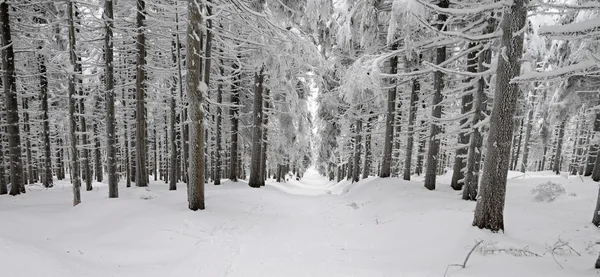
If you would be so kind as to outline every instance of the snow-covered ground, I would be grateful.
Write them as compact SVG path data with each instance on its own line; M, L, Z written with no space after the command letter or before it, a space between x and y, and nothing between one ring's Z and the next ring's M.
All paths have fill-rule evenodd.
M287 276L443 276L449 264L463 263L466 255L479 239L484 241L469 259L466 269L451 267L445 276L596 276L600 273L592 268L600 247L594 244L600 240L600 231L590 223L598 188L589 178L554 176L550 172L534 173L521 177L519 173L510 173L505 214L506 233L494 234L471 227L474 203L460 200L460 194L449 188L450 173L440 177L437 191L426 191L419 180L408 182L397 179L380 179L373 177L354 184L348 182L332 183L310 170L302 181L291 180L280 184L270 181L262 189L251 189L243 182L234 183L226 181L220 186L206 185L206 211L191 212L187 208L184 183L174 192L168 191L165 184L153 181L147 189L120 187L120 199L108 199L106 184L95 183L94 191L82 192L82 204L71 208L71 189L67 182L58 182L54 188L46 190L37 186L30 186L27 194L15 197L0 196L0 276ZM567 193L552 203L534 201L530 189L549 180L562 184ZM548 249L560 239L570 243L553 254ZM566 250L569 246L582 255Z

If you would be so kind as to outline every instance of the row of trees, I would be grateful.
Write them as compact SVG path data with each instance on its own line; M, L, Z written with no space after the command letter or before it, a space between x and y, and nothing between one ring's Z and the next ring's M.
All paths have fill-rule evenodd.
M270 175L280 180L290 171L300 176L311 162L310 147L311 119L306 105L312 78L308 73L321 66L322 57L299 20L289 14L291 8L283 2L205 1L150 0L120 1L109 0L81 2L69 0L41 2L40 1L5 1L0 4L0 15L2 22L2 55L4 99L0 137L0 161L6 161L0 168L0 193L15 195L26 192L25 185L40 182L47 187L53 187L53 176L60 180L69 176L73 184L74 206L81 202L80 187L84 181L86 190L92 190L94 181L102 182L106 172L110 198L118 197L118 181L143 187L148 185L151 177L167 182L171 190L177 189L177 182L187 182L190 210L204 209L203 183L213 180L217 186L223 177L235 181L250 175L250 186L259 188Z
M383 178L394 176L409 180L413 174L424 175L424 186L431 191L436 188L438 176L452 169L451 188L462 191L462 199L478 201L473 225L495 231L504 230L503 213L507 174L510 169L524 172L546 170L591 176L593 180L600 181L600 154L598 141L600 128L600 95L597 90L597 39L595 25L600 7L596 4L558 4L553 1L463 1L456 3L444 0L415 0L411 1L346 1L332 14L338 24L327 25L325 33L338 35L323 45L332 45L325 56L331 63L319 101L318 121L320 137L317 156L318 169L331 180L349 179L355 181L375 174Z

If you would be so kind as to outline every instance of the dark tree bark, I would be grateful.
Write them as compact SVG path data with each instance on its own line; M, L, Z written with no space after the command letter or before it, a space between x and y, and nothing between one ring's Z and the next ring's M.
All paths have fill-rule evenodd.
M148 184L148 178L146 157L147 149L146 145L147 135L145 114L146 112L145 104L146 92L145 82L146 76L146 71L145 67L146 63L146 45L145 28L144 23L146 18L145 1L143 0L136 0L137 2L136 24L137 30L137 39L136 43L137 47L136 78L136 166L136 175L135 182L137 187L146 187Z
M76 91L76 71L74 70L69 74L68 92L69 100L70 132L71 150L70 161L71 159L71 179L73 186L73 205L75 206L81 203L81 199L80 192L81 182L79 174L80 169L77 146L78 142L76 134L77 127L76 112L76 101L75 97ZM68 22L69 24L70 64L74 69L75 67L78 60L76 53L76 47L75 32L73 14L73 2L70 0L67 5Z
M566 120L564 120L559 127L559 133L557 141L557 145L554 164L553 171L554 172L558 175L560 175L561 163L560 161L562 157L562 148L565 131Z
M269 90L267 87L264 91L264 98L263 120L262 127L263 125L262 138L261 161L261 186L264 186L267 178L267 142L268 136L267 132L268 120L268 109L270 108L269 103Z
M129 120L126 109L124 109L123 133L124 139L123 137L124 145L125 160L126 182L126 187L131 187L131 172L132 164L131 166L130 145L130 138L128 130ZM128 106L125 100L126 98L125 89L123 89L122 94L122 99L121 103L124 108Z
M460 120L460 125L461 131L458 137L458 147L456 150L453 168L453 173L451 181L451 187L455 190L462 190L464 183L465 174L464 170L466 166L466 156L468 152L468 146L470 139L470 135L463 131L468 126L464 126L468 123L468 119L466 117ZM468 91L461 99L461 114L469 113L473 108L473 90L475 89L472 85L465 89ZM476 51L473 51L467 55L467 72L473 73L477 73L478 56ZM470 83L474 79L470 77L465 79L465 83ZM473 48L478 45L475 43L470 43L468 47Z
M118 185L116 147L116 142L115 127L116 123L114 101L115 103L114 78L113 53L113 28L114 24L113 7L113 0L106 0L104 12L105 18L105 26L106 30L105 37L105 62L106 66L105 73L106 109L107 113L106 120L106 130L107 138L106 143L109 198L118 198Z
M222 107L220 106L222 103L222 85L220 81L217 87L217 104L218 102L217 108L216 129L215 162L215 168L214 185L220 185L221 178L222 164L221 160L222 160L221 154L222 148L222 136L221 132L222 124ZM223 62L221 61L219 68L220 75L224 76Z
M230 101L233 106L229 108L229 114L231 122L230 153L230 166L229 179L234 182L237 182L238 171L240 166L238 162L238 136L239 114L239 109L240 101L239 97L240 87L240 76L239 67L235 62L232 66L233 70L233 81L231 86L231 90Z
M355 134L354 145L354 157L352 175L352 181L357 183L360 179L360 162L362 141L362 122L359 118L356 122Z
M204 147L203 120L204 116L201 107L203 101L201 87L200 89L202 74L202 44L203 33L200 25L202 21L202 15L196 0L189 0L188 5L188 14L187 37L188 44L187 51L187 67L188 73L187 77L188 89L188 97L190 101L190 117L191 121L190 126L190 147L191 153L190 158L188 188L188 208L193 211L205 209L204 194L204 180L203 151Z
M177 170L179 167L178 163L177 150L176 119L176 100L177 78L175 75L172 79L171 92L172 96L170 100L170 139L169 143L170 159L170 168L169 190L176 190L178 177L177 176ZM173 63L176 64L180 62L177 55L177 44L174 40L172 44L173 48L172 51L172 55Z
M102 182L103 180L103 167L101 159L101 144L100 139L99 128L97 123L94 123L93 127L94 133L94 164L95 166L94 173L96 177L96 181L98 182Z
M388 89L387 100L387 105L386 124L384 146L383 156L382 161L380 175L381 178L386 178L391 176L392 150L394 135L394 125L396 113L396 83L395 78L390 78L390 86L392 86ZM398 56L392 56L390 60L390 74L397 74ZM392 51L398 48L398 44L394 44L390 47Z
M211 27L213 29L211 15L212 17L212 5L211 0L207 0L207 4L205 7L207 15L206 20L206 29L205 54L203 60L204 64L203 79L207 89L206 93L210 98L209 90L208 90L210 81L211 65L211 54L212 36ZM208 142L210 138L215 138L212 136L213 128L205 128L205 148L205 155L208 156L209 149L210 145ZM214 179L214 175L210 172L213 167L209 167L208 159L205 164L205 182L208 182L210 176ZM211 164L213 166L214 154L211 150L210 157ZM206 107L208 114L211 114L209 104ZM209 120L212 118L214 121L214 117L209 117L208 117ZM212 123L210 120L208 124Z
M591 173L592 180L596 181L596 182L600 181L600 149L597 144L596 146L595 144L595 157L593 165L593 169ZM594 121L594 130L595 136L597 136L599 131L600 131L600 112L597 112Z
M58 181L59 180L63 180L65 177L65 173L64 168L65 170L64 161L64 147L63 140L60 136L58 139L57 137L57 152L56 150L57 164L58 168L56 173Z
M477 127L480 121L485 119L484 111L487 109L487 96L485 91L488 87L487 85L488 81L481 76L478 81L477 88L473 98L473 113L470 126L472 130L470 135L466 163L465 179L462 197L463 200L476 201L476 197L478 192L479 177L479 173L481 166L482 148L483 140L481 127ZM488 70L488 66L491 62L491 58L492 54L490 49L485 49L478 58L478 72L483 72ZM488 19L488 25L485 31L486 34L492 33L496 27L496 21L493 16Z
M427 157L427 164L424 183L426 188L430 190L435 190L436 184L436 176L438 163L440 144L440 136L441 128L438 121L442 114L442 108L441 103L443 99L442 91L444 87L443 73L437 70L434 74L434 92L432 106L432 120L430 128L429 145ZM436 49L436 64L440 64L446 60L446 47L443 46ZM438 14L437 19L438 23L437 30L444 30L447 28L443 25L447 19L447 14ZM442 0L438 3L438 7L443 8L449 8L449 0Z
M86 185L86 190L91 192L92 188L92 181L93 177L91 172L91 168L89 154L89 147L88 149L89 142L87 132L87 127L85 115L85 100L87 96L84 91L80 86L79 91L80 98L79 103L80 125L81 138L83 147L82 151L83 173L83 177L85 181ZM79 59L75 67L76 74L82 75L81 59ZM82 82L83 81L79 80L78 82L81 86Z
M509 81L519 74L522 54L524 36L522 31L526 21L528 0L515 0L512 6L503 13L501 47L506 55L498 59L495 99L490 119L490 126L487 145L488 145L482 179L480 197L477 203L474 217L473 226L488 229L494 232L504 229L504 220L503 216L510 151L510 147L514 122L513 117L515 113L518 97L518 85Z
M9 5L5 0L0 5L0 20L2 23L2 68L4 72L3 84L5 97L7 131L9 146L9 155L8 159L9 163L10 181L11 186L10 195L19 195L23 190L24 186L22 178L23 172L23 168L21 158L21 154L18 106L16 88L16 81L14 63L14 56L9 18Z
M518 132L519 132L518 136L516 136L516 140L515 147L514 155L512 160L512 164L510 168L510 170L516 170L520 154L521 147L523 135L523 127L524 123L523 120L518 120L519 126Z
M1 127L0 130L0 195L4 195L8 193L8 189L7 184L5 178L5 164L4 155L3 142L4 140L3 135L4 133ZM0 121L0 125L4 122Z
M262 123L263 111L262 107L263 98L262 93L263 95L264 66L262 66L259 73L255 73L254 82L253 123L252 143L251 158L252 162L250 165L250 178L248 184L250 187L257 188L261 186L261 181L262 177L261 170L261 162L262 136Z
M363 179L368 178L370 174L371 164L372 163L371 142L372 122L375 118L371 116L368 120L366 125L365 140L365 147L364 164L362 173L363 177L362 176ZM370 112L371 114L374 112Z
M41 54L38 54L38 63L40 75L40 94L42 113L42 139L44 151L44 165L42 183L47 188L53 187L52 162L51 150L50 135L49 119L48 112L49 107L48 104L48 87L47 70L45 62L45 56Z
M523 146L523 155L521 165L521 172L525 173L527 169L529 160L529 148L531 138L531 134L533 126L532 122L533 118L534 112L535 107L533 99L529 99L528 104L529 108L528 109L527 117L524 124L526 129L525 134ZM534 84L534 88L532 91L534 97L535 95L536 88L538 84Z
M415 122L417 113L418 105L418 101L420 90L420 82L417 78L412 81L410 101L409 104L409 113L408 124L407 137L406 154L404 166L403 179L406 180L410 180L411 176L412 162L412 156L414 145L414 138ZM417 68L413 70L418 70Z
M35 183L34 178L35 176L33 168L32 153L32 147L30 138L31 136L30 122L29 109L29 98L31 98L27 96L22 97L23 119L23 131L25 139L26 155L26 169L23 175L23 184L31 184Z

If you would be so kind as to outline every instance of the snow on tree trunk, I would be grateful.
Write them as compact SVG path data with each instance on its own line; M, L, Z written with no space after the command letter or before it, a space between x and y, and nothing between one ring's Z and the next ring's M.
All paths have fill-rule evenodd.
M136 146L136 174L135 182L137 187L146 187L148 184L148 176L146 164L146 158L147 150L146 145L147 135L145 114L146 114L145 102L146 94L146 87L145 83L146 75L146 45L145 28L144 24L146 19L146 9L144 0L137 0L136 26L137 28L137 38L136 42L137 48L136 77Z
M248 183L249 187L258 188L261 186L261 162L262 137L263 111L262 107L263 98L262 93L263 95L264 66L262 66L257 74L255 72L254 81L253 117L252 138L251 162L250 167L250 178Z
M519 74L523 47L523 29L526 21L528 0L515 0L512 6L504 11L502 25L501 53L498 58L494 103L490 119L490 126L487 143L488 147L485 160L480 192L475 211L473 226L488 229L494 232L504 229L504 222L503 213L505 198L507 177L509 162L511 141L514 121L513 117L515 113L519 92L518 85L510 81Z
M594 211L592 222L595 226L600 227L600 185L596 204Z
M466 117L460 120L460 126L461 130L458 137L458 147L456 150L455 158L453 168L453 173L451 181L451 187L455 190L462 190L464 183L464 169L466 165L466 159L465 157L468 152L468 146L471 136L464 132L468 119ZM473 105L473 93L474 87L471 86L465 89L469 92L461 98L461 114L469 113L472 109ZM467 55L467 72L476 73L478 64L477 51L473 51ZM475 43L469 43L468 47L473 48L478 45ZM473 78L471 77L465 79L465 83L471 82Z
M40 77L40 94L42 114L42 140L44 152L43 163L43 173L42 183L46 188L53 187L52 162L51 148L50 137L50 132L48 110L49 110L48 103L48 87L47 70L45 62L45 56L39 53L38 58L38 62ZM3 173L1 173L2 177L3 179Z
M204 180L203 151L204 147L203 118L204 117L202 107L203 101L202 94L206 87L201 81L202 75L202 66L201 62L202 52L202 26L200 26L202 19L200 3L198 0L188 0L188 14L187 37L188 44L187 51L187 77L188 89L190 125L190 159L188 173L188 208L193 211L205 209L204 196Z
M70 130L69 136L71 148L71 153L70 157L71 163L71 178L73 186L73 205L75 206L81 203L80 189L81 185L81 180L79 174L80 169L77 146L78 142L76 134L77 127L76 112L76 101L75 97L76 89L76 73L73 69L69 74L68 88L69 104ZM69 1L67 5L68 22L69 26L70 62L70 66L74 69L77 62L76 48L75 33L73 14L73 2Z
M440 71L434 71L434 94L432 98L432 108L429 140L429 146L427 156L427 163L425 175L424 186L430 190L435 190L436 184L436 177L440 146L440 138L441 128L439 120L442 114L442 108L441 103L443 99L442 91L444 87L444 82L443 73ZM446 46L436 48L436 64L440 64L446 60ZM444 24L448 16L445 14L438 14L437 19L438 23L437 30L445 30L446 28ZM443 8L449 8L449 0L442 0L438 3L438 7Z
M394 125L396 113L395 109L396 107L396 83L395 79L390 79L390 87L387 94L387 109L386 120L383 155L380 173L380 178L386 178L391 176L392 148L393 144L394 132ZM390 58L390 74L397 74L398 59L397 55ZM392 51L396 50L398 46L396 43L391 46Z

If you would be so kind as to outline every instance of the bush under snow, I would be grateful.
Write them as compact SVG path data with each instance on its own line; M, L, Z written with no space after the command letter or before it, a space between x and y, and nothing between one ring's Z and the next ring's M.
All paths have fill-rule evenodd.
M562 195L566 193L565 189L559 184L548 181L547 183L541 184L532 189L531 192L534 196L534 200L540 202L552 202Z

